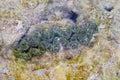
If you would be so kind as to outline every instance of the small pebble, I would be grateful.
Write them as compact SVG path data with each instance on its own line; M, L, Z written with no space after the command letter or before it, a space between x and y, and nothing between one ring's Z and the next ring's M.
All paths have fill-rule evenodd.
M3 31L4 30L7 28L3 27Z

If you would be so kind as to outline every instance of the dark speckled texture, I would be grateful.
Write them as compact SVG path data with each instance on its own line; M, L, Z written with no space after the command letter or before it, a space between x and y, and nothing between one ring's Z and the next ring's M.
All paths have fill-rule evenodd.
M21 54L26 53L32 56L37 56L29 53L31 53L31 52L35 53L36 52L31 50L37 50L37 52L46 52L46 51L51 53L54 52L59 52L60 48L61 48L60 45L62 45L64 50L71 49L77 49L79 44L86 46L90 44L92 38L94 33L98 32L97 25L94 23L89 22L81 26L73 26L75 25L71 26L65 28L67 29L64 30L57 26L54 26L46 30L45 28L41 28L37 29L34 31L33 31L31 35L27 35L22 38L14 47L16 51L20 52ZM41 51L42 50L44 51Z

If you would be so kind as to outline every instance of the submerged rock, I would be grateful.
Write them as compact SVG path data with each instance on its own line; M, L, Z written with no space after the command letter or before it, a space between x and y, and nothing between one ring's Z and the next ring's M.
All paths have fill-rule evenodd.
M54 26L48 29L44 28L39 28L35 30L30 34L29 35L25 35L21 40L16 43L18 44L14 44L14 48L16 52L17 50L16 56L20 58L29 59L31 59L34 56L40 56L46 52L53 53L53 52L57 53L61 49L61 45L62 46L64 50L73 49L77 49L79 44L82 45L86 46L89 45L93 36L93 34L97 33L98 32L97 25L94 23L89 22L81 26L77 26L73 25L68 27L65 28L67 29L63 29L58 26ZM23 57L24 56L25 55L26 57ZM32 57L30 58L27 57ZM21 57L19 56L22 56L22 57Z

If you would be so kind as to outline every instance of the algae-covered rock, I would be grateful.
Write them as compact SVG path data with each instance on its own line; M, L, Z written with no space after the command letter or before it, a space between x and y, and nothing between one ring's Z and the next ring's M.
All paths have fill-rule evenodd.
M95 23L89 22L85 24L84 24L81 26L72 25L63 29L58 26L54 26L49 28L40 28L36 30L34 30L31 34L27 35L26 35L17 42L18 43L14 45L15 50L18 50L16 51L21 52L17 55L21 54L24 55L28 54L31 56L29 57L38 56L40 53L40 55L46 52L52 53L55 52L55 53L59 52L59 50L63 47L64 50L73 49L77 49L78 47L78 45L82 45L86 46L90 44L92 38L94 33L98 32L97 27L97 25Z

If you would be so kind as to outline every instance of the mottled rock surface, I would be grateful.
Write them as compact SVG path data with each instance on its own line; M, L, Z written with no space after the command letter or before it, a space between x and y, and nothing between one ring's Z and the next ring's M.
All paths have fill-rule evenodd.
M120 18L120 0L0 0L0 80L120 80L120 35L119 37L120 31ZM98 26L98 31L99 33L92 35L95 36L91 40L89 45L85 46L79 44L77 49L71 49L65 50L63 46L56 55L55 51L52 55L47 52L44 53L44 56L40 57L32 57L31 61L27 61L27 62L23 59L16 58L12 53L14 53L12 51L11 44L18 42L23 39L26 35L30 35L34 33L35 31L37 35L36 29L41 28L46 28L46 29L50 28L54 26L58 26L63 30L72 25L80 26L84 24L87 24L89 21L97 24ZM41 55L34 45L34 47L33 51L32 55ZM24 50L28 48L30 46L26 46L21 50L25 49ZM73 36L72 40L76 40L75 37L77 36ZM82 44L84 44L85 40L84 38ZM74 45L70 45L72 46L76 46L76 44ZM35 37L36 35L31 35ZM33 54L34 53L39 53L37 54ZM25 57L23 58L27 58L29 57ZM69 35L65 36L68 37ZM27 55L26 52L25 55Z

